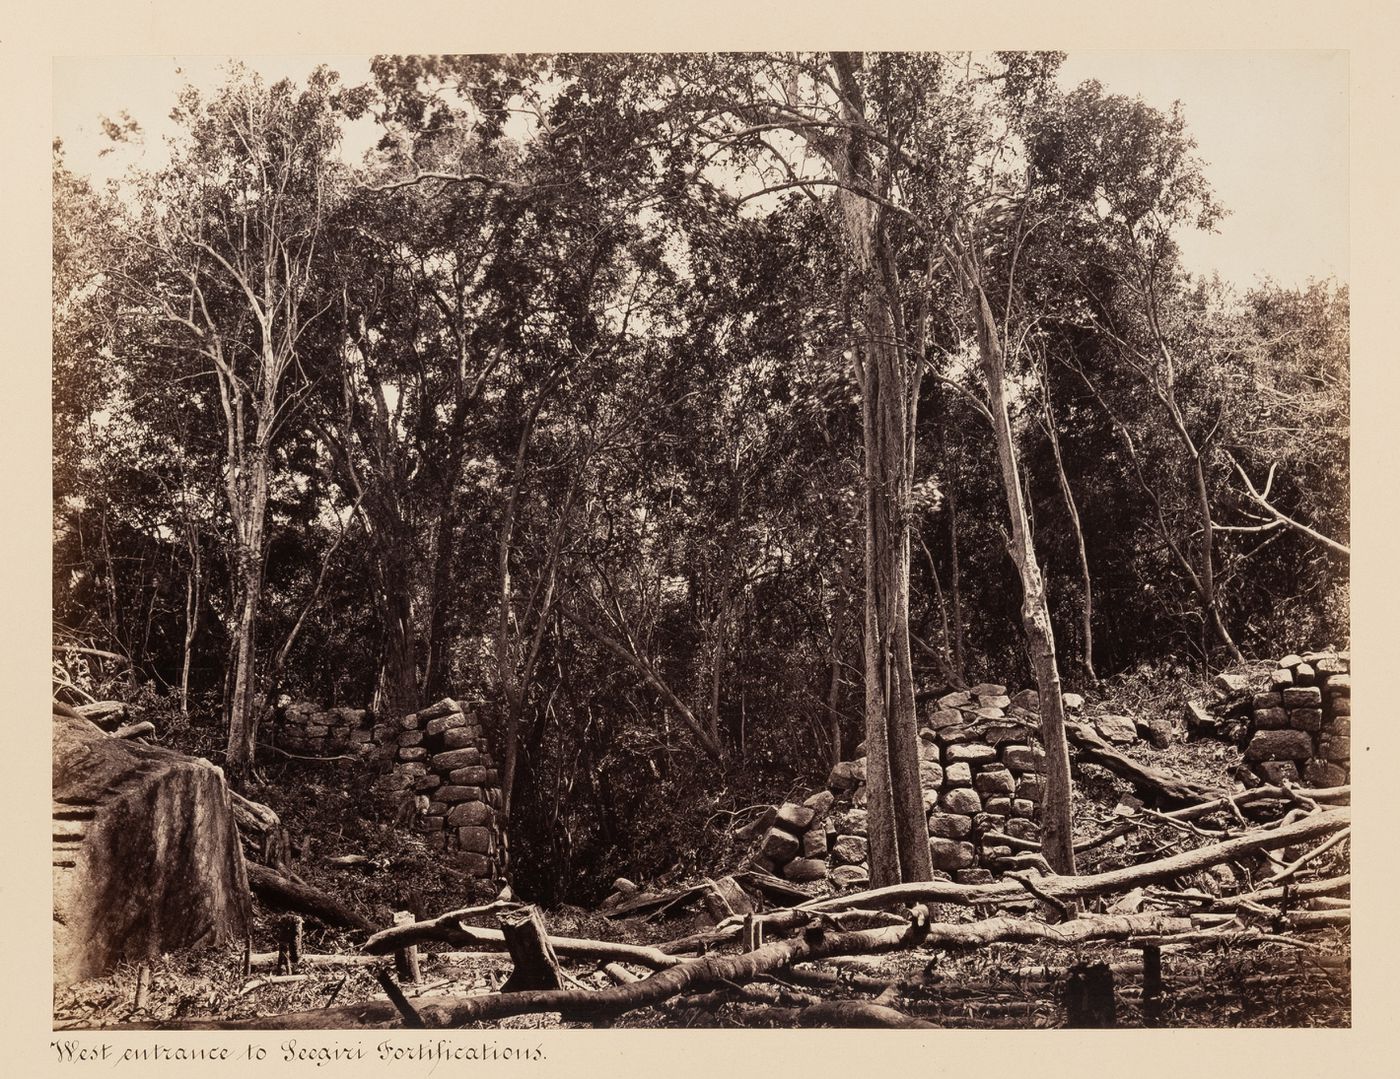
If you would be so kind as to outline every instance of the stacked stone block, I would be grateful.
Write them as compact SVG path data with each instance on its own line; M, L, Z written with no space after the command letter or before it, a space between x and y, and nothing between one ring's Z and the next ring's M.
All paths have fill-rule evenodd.
M1044 787L1045 753L1037 743L1039 701L1036 692L1026 690L1009 699L1003 686L984 683L940 698L926 716L920 735L921 754L929 761L940 760L942 775L935 801L926 790L930 849L934 869L965 883L989 882L997 860L1014 852L1003 837L1039 841L1039 807ZM1076 697L1070 703L1083 705Z
M312 702L292 702L285 705L276 738L279 747L291 752L319 755L365 751L373 741L373 720L368 710L343 707L324 709Z
M465 704L446 698L420 711L386 720L374 729L376 747L373 752L381 770L372 788L385 802L401 805L412 798L413 826L431 847L444 851L458 868L481 880L504 880L508 867L506 840L499 818L501 802L498 771L488 749L479 705Z
M376 724L367 710L346 708L324 709L310 702L286 702L277 735L278 744L288 751L312 754L357 753L375 772L370 788L382 805L412 825L430 847L442 851L457 867L477 879L494 882L506 879L508 868L507 842L498 817L501 804L498 770L490 753L482 721L482 706L446 698L416 713L380 719Z
M997 860L1014 852L1006 837L1038 842L1045 756L1037 740L1039 700L1034 690L1008 697L1005 686L985 683L940 698L924 712L919 734L920 770L933 866L940 875L966 883L990 882ZM843 888L868 883L868 831L866 813L866 757L836 764L828 778L828 788L799 806L792 802L776 811L755 857L755 865L797 881L826 877ZM1082 698L1066 693L1067 706L1082 708ZM825 855L824 875L812 863Z
M1350 782L1350 653L1317 652L1285 656L1270 674L1265 688L1253 694L1250 704L1250 724L1244 759L1261 779L1274 784L1286 781L1313 787L1330 787Z
M820 791L802 803L790 802L771 809L758 824L766 829L753 862L755 867L797 882L823 880L827 875L828 840L827 817L836 799L831 791Z

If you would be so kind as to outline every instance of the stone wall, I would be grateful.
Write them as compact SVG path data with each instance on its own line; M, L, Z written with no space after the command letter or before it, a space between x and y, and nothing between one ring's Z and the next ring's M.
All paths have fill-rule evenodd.
M284 706L276 742L287 751L322 754L339 751L359 754L374 775L370 788L385 809L416 830L430 847L443 852L447 861L477 879L494 883L506 880L509 866L507 841L499 820L501 801L498 774L483 724L484 704L444 699L416 713L374 720L366 710L338 708L328 710L301 701Z
M1008 698L1005 686L986 683L930 701L921 711L920 768L932 861L938 875L967 883L990 882L995 861L1014 852L1003 836L1037 842L1045 756L1038 743L1038 695L1029 689ZM753 835L766 828L753 865L797 882L829 878L841 887L858 886L868 881L865 757L835 765L828 779L828 788L801 804L788 803L769 812L749 826ZM1065 694L1066 705L1073 711L1084 707L1077 694Z
M315 703L288 701L283 705L276 735L277 745L290 752L319 755L346 752L357 752L372 744L374 719L367 710L342 707L324 709Z
M1328 787L1346 784L1350 779L1350 653L1326 652L1284 656L1263 686L1252 686L1244 760L1261 779L1276 784L1284 780L1312 787Z

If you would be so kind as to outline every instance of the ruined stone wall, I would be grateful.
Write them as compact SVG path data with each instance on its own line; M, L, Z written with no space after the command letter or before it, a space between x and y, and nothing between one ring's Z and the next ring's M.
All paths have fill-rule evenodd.
M507 841L499 819L501 801L499 777L483 724L484 704L446 698L415 713L375 720L367 710L345 708L325 709L308 702L286 703L276 734L277 745L289 752L312 755L352 753L360 757L372 774L371 789L387 812L422 835L429 847L443 852L444 859L473 878L492 883L505 881L509 867Z
M1268 676L1267 684L1256 689L1250 700L1248 740L1244 752L1246 761L1260 778L1275 784L1285 780L1311 787L1333 787L1350 782L1351 689L1349 653L1324 652L1285 656Z
M1009 697L1004 686L986 683L930 701L922 710L920 737L920 769L933 865L938 876L966 883L989 882L995 860L1014 853L1008 838L1038 842L1045 755L1038 743L1038 695L1028 690ZM754 866L798 882L829 878L841 887L858 886L868 881L865 757L835 765L828 779L828 788L800 804L788 802L754 823L755 831L766 828ZM1071 710L1082 708L1084 700L1074 693L1064 695Z
M945 695L921 708L920 770L934 875L967 883L990 882L1000 860L1016 852L1020 841L1038 841L1045 755L1038 743L1039 695L1028 689L1008 698L1004 686L986 683ZM1285 656L1265 680L1231 672L1218 677L1219 711L1243 724L1244 761L1259 779L1276 784L1286 780L1312 787L1333 787L1350 782L1350 656L1344 651ZM833 767L825 789L803 802L772 807L739 833L761 837L752 865L797 882L827 879L842 887L861 886L869 880L864 756ZM1092 716L1083 716L1084 698L1070 692L1064 695L1067 711L1093 726L1106 741L1124 747L1144 737L1158 750L1168 747L1176 734L1165 718L1133 719L1099 707ZM1193 705L1186 724L1200 733L1205 710ZM1223 731L1212 721L1205 729L1218 735Z
M343 707L326 709L315 703L290 701L284 704L276 733L276 745L289 752L316 755L366 751L373 741L374 719L368 710Z

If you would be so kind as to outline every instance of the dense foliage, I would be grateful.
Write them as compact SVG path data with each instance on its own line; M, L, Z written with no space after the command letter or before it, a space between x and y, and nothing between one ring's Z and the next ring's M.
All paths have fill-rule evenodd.
M800 56L380 58L370 86L346 88L322 70L303 89L240 72L207 101L190 92L176 107L184 131L169 168L97 191L54 154L55 618L59 639L125 657L134 676L192 713L226 721L238 708L240 659L249 665L251 711L266 718L280 693L401 712L444 694L493 700L521 887L546 899L589 896L620 871L650 875L693 856L716 812L815 781L863 737L862 391L852 370L862 284L836 227L840 193L805 164L823 145L783 110L812 87L821 67ZM913 537L909 610L916 678L928 688L982 679L1029 684L1003 494L965 307L953 271L916 223L960 219L1008 326L1008 393L1034 535L1068 683L1169 656L1194 664L1348 642L1348 298L1344 285L1234 287L1185 272L1173 236L1220 217L1183 120L1087 84L1067 94L1053 89L1054 55L938 56L866 56L857 76L888 167L880 240L899 270L891 310L926 329L906 519ZM367 116L385 133L364 162L347 165L336 148L341 125ZM253 528L257 475L265 478L264 522Z

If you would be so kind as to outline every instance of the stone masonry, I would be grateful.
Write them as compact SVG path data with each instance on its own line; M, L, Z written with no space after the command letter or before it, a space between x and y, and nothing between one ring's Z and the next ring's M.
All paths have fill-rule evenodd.
M1257 776L1269 783L1289 782L1315 788L1339 786L1350 782L1351 706L1350 654L1346 652L1316 652L1283 657L1268 677L1266 685L1253 687L1244 757Z
M499 777L482 722L483 704L445 698L415 713L373 721L367 711L344 708L326 710L305 702L285 705L277 742L288 751L319 753L346 751L358 754L375 773L370 788L382 805L417 831L431 848L442 851L447 860L476 879L492 883L506 881L509 867L507 838L498 818L501 804Z
M1014 850L1005 837L1037 842L1045 756L1037 741L1039 697L1032 690L1008 697L1004 686L985 683L943 696L923 710L920 733L920 766L932 859L937 875L966 883L991 882L993 866ZM865 770L864 757L834 766L827 787L801 804L787 803L760 824L767 828L754 859L755 867L798 881L829 879L841 887L860 886L868 881ZM1073 693L1064 695L1071 710L1082 708L1084 700Z

